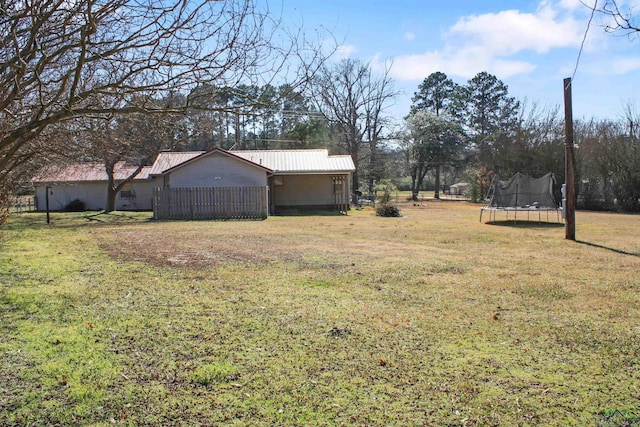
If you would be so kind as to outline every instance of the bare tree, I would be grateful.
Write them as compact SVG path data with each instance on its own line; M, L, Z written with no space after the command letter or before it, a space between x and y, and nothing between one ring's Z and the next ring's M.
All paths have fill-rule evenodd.
M360 185L359 176L362 171L362 161L368 158L370 170L375 169L386 123L385 111L397 94L387 68L379 77L372 70L370 65L354 59L346 59L330 67L323 67L314 81L312 86L313 96L319 110L339 134L340 143L352 158L356 168L352 190L357 191ZM369 184L372 186L373 176Z
M603 120L593 120L577 123L577 140L580 144L579 154L580 194L581 201L586 208L596 208L615 209L627 212L640 212L640 171L637 166L640 162L640 139L636 127L640 119L631 106L627 106L624 117L619 121Z
M166 113L156 114L151 118L142 112L122 115L114 114L101 114L93 116L84 116L65 123L67 129L65 149L58 151L55 155L67 161L96 161L102 163L107 177L107 197L104 211L109 212L115 210L115 204L117 193L136 177L143 167L151 164L161 149L174 149L184 141L193 136L194 129L183 115ZM175 105L182 105L184 96L172 95L148 103L160 108L170 109ZM108 101L119 104L119 100L102 99L105 109Z
M608 32L621 32L627 35L632 35L640 32L640 25L634 17L632 13L631 7L617 0L606 0L599 6L597 0L592 7L584 2L583 3L593 11L598 12L606 16L608 19L605 25L605 30Z
M55 142L48 134L56 123L85 116L165 112L166 108L149 101L179 90L187 93L196 86L205 84L222 88L234 87L240 83L263 83L289 72L289 83L295 85L305 81L322 60L320 49L310 48L299 32L280 32L279 24L267 10L260 10L255 0L142 0L133 2L125 0L35 0L31 1L7 0L0 5L0 122L0 180L4 180L20 166L38 156ZM173 105L168 111L181 112L199 105L191 98L194 104ZM122 102L106 105L96 101L105 96L116 98Z

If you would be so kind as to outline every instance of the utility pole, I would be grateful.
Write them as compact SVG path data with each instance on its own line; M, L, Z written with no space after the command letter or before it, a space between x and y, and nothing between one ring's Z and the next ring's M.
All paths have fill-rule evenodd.
M566 200L564 208L565 220L565 239L575 241L575 206L576 202L575 179L575 170L573 130L572 107L572 97L571 78L565 78L563 82L565 111L565 195Z

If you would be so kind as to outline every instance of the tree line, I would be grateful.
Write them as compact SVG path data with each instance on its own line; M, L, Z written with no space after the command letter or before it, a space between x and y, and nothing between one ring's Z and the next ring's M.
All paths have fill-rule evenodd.
M558 108L545 109L533 104L523 104L508 94L508 87L494 76L482 71L462 86L453 83L444 73L436 72L427 77L420 85L414 96L410 114L406 119L407 128L404 148L411 177L411 186L414 196L418 192L428 171L433 175L436 198L440 185L440 174L443 169L450 184L452 179L461 179L471 183L472 199L483 197L493 177L508 178L519 172L538 177L552 171L556 177L555 194L557 200L561 199L560 188L565 179L564 160L564 120ZM640 118L631 104L626 107L622 118L615 120L581 119L574 122L574 138L576 143L578 208L640 212Z

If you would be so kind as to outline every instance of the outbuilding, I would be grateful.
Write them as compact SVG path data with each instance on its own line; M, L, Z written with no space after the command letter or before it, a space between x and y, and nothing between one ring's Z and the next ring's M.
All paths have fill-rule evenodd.
M270 214L293 212L307 210L334 210L347 211L351 176L356 169L349 155L330 155L327 149L305 150L263 150L229 151L215 148L208 151L175 152L169 151L160 152L152 165L142 169L116 196L116 210L153 210L156 219L226 219L263 218ZM36 190L36 205L39 210L45 210L46 191L49 193L49 209L64 210L71 202L80 201L89 210L105 209L107 194L107 177L100 163L80 163L50 170L41 176L33 179ZM126 179L136 168L119 163L116 168L116 182Z

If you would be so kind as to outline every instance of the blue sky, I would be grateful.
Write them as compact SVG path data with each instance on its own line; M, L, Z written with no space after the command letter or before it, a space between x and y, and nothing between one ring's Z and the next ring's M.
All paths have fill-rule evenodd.
M591 13L579 0L448 0L443 1L425 0L321 0L281 0L282 4L270 3L272 10L279 6L285 25L302 26L307 33L317 30L330 32L341 45L334 59L350 57L369 62L375 70L384 70L385 64L392 63L390 73L402 93L389 112L398 119L407 114L412 96L420 82L432 72L441 71L462 85L479 72L486 71L496 76L509 86L509 93L520 100L548 108L563 107L562 79L572 76ZM640 110L640 38L608 34L604 29L604 17L596 14L588 31L586 41L573 82L574 118L601 118L618 119L623 113L624 106L630 103ZM640 17L640 0L618 0L636 9ZM588 5L597 0L581 0Z

